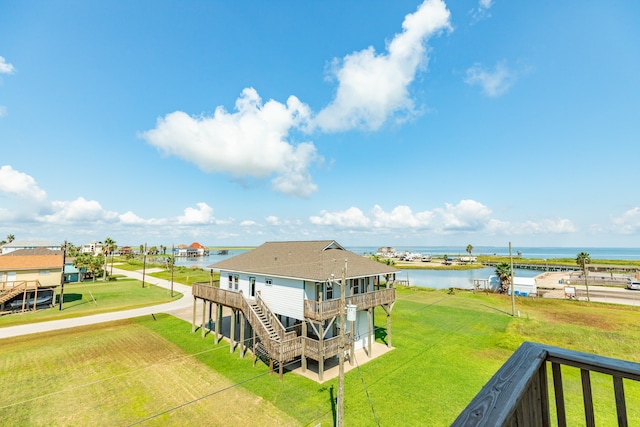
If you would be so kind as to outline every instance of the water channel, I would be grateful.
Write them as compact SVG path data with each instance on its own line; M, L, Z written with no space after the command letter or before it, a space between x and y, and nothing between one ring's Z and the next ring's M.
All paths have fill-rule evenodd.
M485 268L466 270L433 270L413 269L399 270L396 277L400 280L408 280L411 286L426 287L436 289L458 288L465 289L473 289L473 279L486 279L495 274L495 268L485 267ZM206 257L182 258L177 258L176 263L177 266L197 267L206 269L211 265L244 252L244 250L230 250L227 255L210 255ZM524 277L534 277L542 273L540 271L519 269L514 269L515 276Z

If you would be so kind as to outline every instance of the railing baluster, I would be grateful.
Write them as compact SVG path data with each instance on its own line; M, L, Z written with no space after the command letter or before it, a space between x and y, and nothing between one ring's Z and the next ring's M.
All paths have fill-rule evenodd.
M554 386L554 390L556 406L556 410L558 422L558 427L567 427L566 418L566 411L564 399L563 385L562 383L561 364L552 361L552 369Z
M581 376L582 382L583 396L585 415L585 420L587 427L595 427L595 423L592 392L590 377L590 371L586 369L581 369Z
M628 427L628 423L626 409L626 403L625 399L624 390L623 379L618 376L613 376L614 389L615 393L616 407L618 422L618 427Z
M550 420L549 395L548 377L547 368L547 364L543 363L540 367L538 375L538 385L539 389L537 395L538 403L540 406L540 414L539 414L541 423L539 424L544 427L548 427L551 425Z

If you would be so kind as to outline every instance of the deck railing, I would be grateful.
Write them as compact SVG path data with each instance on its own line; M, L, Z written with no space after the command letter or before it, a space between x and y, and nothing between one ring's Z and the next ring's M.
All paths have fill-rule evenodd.
M346 297L347 303L355 304L358 311L368 309L380 305L393 303L396 299L396 292L395 288L389 288L376 291L353 295ZM306 318L318 321L326 320L339 315L340 299L333 299L320 302L312 300L304 300L304 314Z
M454 422L451 426L551 426L549 387L547 377L547 367L551 365L555 403L557 426L563 427L567 424L561 366L568 366L580 369L583 399L585 426L590 427L595 426L595 418L590 373L595 372L611 376L615 397L618 426L628 426L623 380L640 381L640 364L549 346L527 342L522 344L481 390Z

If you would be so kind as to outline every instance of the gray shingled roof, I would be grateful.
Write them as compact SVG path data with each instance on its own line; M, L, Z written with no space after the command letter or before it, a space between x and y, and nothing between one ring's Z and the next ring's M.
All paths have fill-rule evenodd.
M254 249L211 265L207 268L238 272L251 273L267 276L287 277L322 282L330 278L332 273L336 279L341 278L345 260L347 260L347 278L354 278L395 273L399 271L393 267L374 261L346 250L336 242L331 240L322 241L306 241L268 242Z

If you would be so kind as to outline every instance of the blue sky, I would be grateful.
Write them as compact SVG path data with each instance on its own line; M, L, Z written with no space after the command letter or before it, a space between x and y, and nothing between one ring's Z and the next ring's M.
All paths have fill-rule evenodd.
M69 240L76 244L112 237L120 245L189 243L195 240L207 245L255 245L274 240L335 239L346 246L479 245L638 247L640 232L640 192L637 188L640 153L640 3L632 1L566 1L510 2L497 0L324 2L247 1L207 2L147 1L129 2L0 0L0 238L13 233L17 239Z

